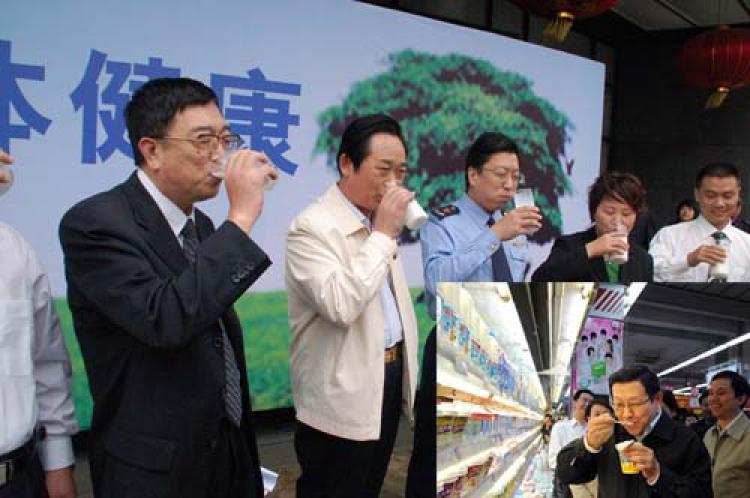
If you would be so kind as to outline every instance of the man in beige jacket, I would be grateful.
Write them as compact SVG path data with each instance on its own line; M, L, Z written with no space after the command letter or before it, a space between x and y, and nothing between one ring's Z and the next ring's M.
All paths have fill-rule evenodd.
M716 419L716 424L707 431L703 439L711 458L713 492L716 498L740 498L747 497L750 490L750 422L743 410L750 395L750 387L744 376L729 370L725 370L714 375L709 385L708 403L711 413Z
M417 325L396 242L408 204L415 195L400 186L406 172L406 148L399 124L387 115L373 115L356 119L345 129L337 157L341 179L295 218L289 230L287 242L286 272L292 340L290 353L293 391L298 424L295 436L295 447L302 472L297 484L297 498L378 497L386 473L402 410L411 419L417 378Z

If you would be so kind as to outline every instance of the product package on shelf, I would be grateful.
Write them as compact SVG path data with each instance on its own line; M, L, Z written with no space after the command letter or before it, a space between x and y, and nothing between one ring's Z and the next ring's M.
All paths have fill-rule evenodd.
M469 293L462 289L460 283L442 287L446 294L438 300L437 417L436 439L437 463L436 496L447 498L501 496L509 489L515 489L522 479L526 467L530 448L539 444L543 408L546 402L528 347L517 340L497 340L502 331L490 329L473 306Z

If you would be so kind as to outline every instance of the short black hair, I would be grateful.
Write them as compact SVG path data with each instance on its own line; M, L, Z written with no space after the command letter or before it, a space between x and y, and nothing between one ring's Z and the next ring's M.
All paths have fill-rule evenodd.
M136 165L142 166L144 159L138 148L138 143L142 137L163 138L166 132L176 115L188 107L193 106L205 105L217 101L216 95L213 90L201 82L188 78L157 78L144 83L134 94L124 110L124 116Z
M465 165L465 182L466 190L470 189L468 177L469 168L474 168L479 173L481 173L484 165L492 155L503 152L513 154L519 157L519 150L516 144L507 136L499 132L484 132L478 137L470 147L467 153Z
M593 337L597 336L597 333L595 332L591 332L590 336L592 337L590 338L595 338Z
M730 370L724 370L714 375L711 380L712 382L717 379L726 379L730 380L735 397L739 397L743 395L750 396L750 387L747 380L742 375Z
M342 155L346 155L352 162L354 171L358 170L362 162L370 153L370 140L372 136L379 133L383 133L395 136L399 139L404 147L405 151L407 150L406 144L401 127L397 121L388 115L382 114L372 114L356 118L347 125L342 135L340 145L336 157L336 162L339 173L341 175L340 159Z
M605 407L610 413L614 418L614 410L610 405L607 400L600 397L596 397L592 402L587 405L585 412L585 420L589 420L593 406L598 405Z
M600 328L600 334L604 335L608 334L607 333L606 329L602 328L601 330Z
M573 395L573 400L576 401L579 399L582 394L588 394L593 397L595 397L594 396L593 392L588 389L578 389Z
M701 168L696 175L695 188L700 188L703 179L708 176L718 177L722 178L732 176L736 178L740 186L741 184L741 177L739 169L735 166L729 163L724 163L718 162L716 163L710 163Z
M645 366L635 366L633 367L626 367L619 370L610 375L609 380L610 393L612 393L612 388L614 384L632 382L636 381L641 383L645 389L650 399L653 399L660 390L659 380L655 373Z
M595 350L595 348L593 347L588 347L587 350L587 356L589 353L593 353Z
M680 201L677 205L675 211L675 217L676 221L680 222L680 212L683 207L689 207L693 210L694 214L692 219L696 219L700 213L699 207L697 203L694 199L686 198Z

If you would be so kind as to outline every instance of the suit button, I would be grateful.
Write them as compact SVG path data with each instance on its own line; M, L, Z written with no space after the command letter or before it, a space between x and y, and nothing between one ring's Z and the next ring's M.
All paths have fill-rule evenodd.
M214 347L218 348L222 348L223 344L223 341L221 337L215 337L213 341L213 343Z
M254 270L255 266L253 264L249 264L245 266L245 270L248 274Z
M231 277L231 281L236 284L240 282L241 280L241 276L240 278L238 274L233 274Z

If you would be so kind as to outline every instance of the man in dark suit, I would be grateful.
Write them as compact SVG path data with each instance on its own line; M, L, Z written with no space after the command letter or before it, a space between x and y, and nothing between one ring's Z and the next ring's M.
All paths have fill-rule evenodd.
M136 92L125 110L125 117L138 171L121 185L83 201L66 213L59 228L64 253L69 302L94 401L90 451L91 472L95 496L103 498L158 498L259 497L263 495L257 450L253 432L241 326L231 304L271 265L267 256L248 236L262 210L264 180L276 175L263 154L243 150L232 154L225 175L215 173L227 153L238 148L241 138L231 133L218 108L214 91L197 81L181 78L150 80ZM230 208L226 221L216 230L208 217L193 207L194 203L217 196L221 183L224 176Z

